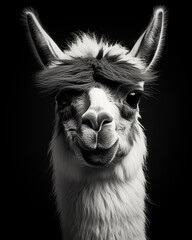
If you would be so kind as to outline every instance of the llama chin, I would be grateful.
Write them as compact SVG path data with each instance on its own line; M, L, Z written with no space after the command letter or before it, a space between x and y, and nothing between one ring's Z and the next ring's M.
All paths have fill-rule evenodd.
M146 240L145 225L146 221L145 210L145 177L144 173L145 161L147 155L146 138L142 127L139 121L140 116L139 105L141 96L147 94L147 87L155 78L154 66L160 54L164 37L165 27L165 9L160 7L155 9L149 24L131 50L117 43L113 44L103 37L99 38L94 34L80 32L63 52L41 26L37 17L32 10L25 10L26 21L30 39L42 69L37 75L38 86L51 96L55 96L55 126L53 136L50 144L51 162L53 170L53 183L63 236L63 240Z

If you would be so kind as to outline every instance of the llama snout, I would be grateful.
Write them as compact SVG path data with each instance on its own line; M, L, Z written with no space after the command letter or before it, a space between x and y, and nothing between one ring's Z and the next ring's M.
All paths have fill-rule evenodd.
M104 111L100 111L98 112L94 110L89 110L85 112L82 117L82 124L83 124L97 132L100 132L104 126L109 125L113 122L113 117L108 113Z
M113 145L117 140L117 136L115 130L115 122L110 110L110 103L107 97L105 92L101 89L97 88L92 88L88 94L89 100L89 107L83 114L81 119L80 136L80 144L83 148L92 151L90 150L101 149L108 149L112 147Z
M117 140L117 135L113 126L113 124L106 124L102 127L100 131L96 131L90 127L85 124L82 124L80 130L81 128L79 135L79 143L81 147L89 151L92 151L96 149L109 149Z
M84 160L88 163L92 165L102 166L107 164L113 160L118 148L118 143L119 141L115 129L115 122L113 117L108 108L107 109L108 104L108 100L105 95L101 89L95 88L90 93L90 105L86 112L82 115L82 119L80 128L78 141L81 152ZM93 99L93 96L97 96L97 100Z

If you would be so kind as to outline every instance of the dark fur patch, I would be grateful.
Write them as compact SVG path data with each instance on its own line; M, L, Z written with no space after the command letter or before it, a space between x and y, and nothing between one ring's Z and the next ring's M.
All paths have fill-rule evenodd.
M95 58L99 60L103 58L103 54L104 52L102 47L98 53L97 57Z
M109 62L117 62L119 59L119 55L109 55L109 53L107 53L105 57Z
M120 112L122 117L127 120L130 120L134 118L136 111L135 109L132 109L124 104L122 104L122 106L120 108Z

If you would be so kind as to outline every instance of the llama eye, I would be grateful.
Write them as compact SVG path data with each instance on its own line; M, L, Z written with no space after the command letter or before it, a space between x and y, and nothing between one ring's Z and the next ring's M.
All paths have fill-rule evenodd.
M133 91L129 93L128 94L126 98L126 101L129 105L130 106L133 108L136 108L138 103L139 103L140 98L140 94L136 91Z
M62 92L59 92L56 96L55 100L57 105L58 105L59 110L60 110L67 106L71 103L71 101L69 97L70 96L68 96Z

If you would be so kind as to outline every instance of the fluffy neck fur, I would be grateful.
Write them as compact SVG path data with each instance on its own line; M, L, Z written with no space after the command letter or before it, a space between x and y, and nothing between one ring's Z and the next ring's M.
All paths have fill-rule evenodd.
M58 210L61 218L61 224L63 235L63 240L139 240L145 240L145 215L144 211L145 191L145 180L142 167L143 160L146 154L146 150L144 136L138 138L127 157L120 162L122 163L113 168L104 170L94 169L86 169L81 166L77 166L77 160L64 147L64 141L62 136L53 137L51 145L52 157L54 172L54 189L56 194ZM138 166L133 164L138 162ZM140 134L143 134L141 129Z
M141 178L141 171L136 178L132 182L120 183L114 183L110 181L105 183L97 182L90 184L85 184L68 181L68 185L63 185L57 186L60 190L65 187L65 190L62 191L58 200L61 208L62 229L64 234L63 239L68 240L87 240L91 239L96 240L114 240L118 239L125 240L145 240L144 211L144 188L140 178ZM63 203L65 207L63 210Z

